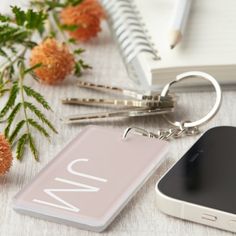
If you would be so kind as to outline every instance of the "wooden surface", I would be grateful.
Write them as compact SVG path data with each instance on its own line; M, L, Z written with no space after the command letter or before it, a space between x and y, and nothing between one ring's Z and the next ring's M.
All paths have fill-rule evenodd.
M101 111L103 109L68 106L62 105L60 99L67 96L99 96L100 94L80 89L75 86L76 82L76 78L71 78L60 86L47 86L38 84L28 79L27 84L30 84L44 95L51 104L54 110L54 114L48 114L50 118L57 128L60 134L53 136L50 143L40 138L37 139L37 144L40 150L41 161L37 164L28 151L21 163L15 160L12 169L8 175L0 178L0 236L41 235L39 236L70 235L90 236L97 235L124 236L140 236L138 235L154 236L158 235L165 236L169 235L182 236L187 235L196 236L203 235L207 236L218 235L232 235L231 233L174 218L166 215L159 211L156 205L156 197L154 187L156 182L175 161L179 159L196 140L200 136L194 137L189 137L172 141L170 146L170 150L163 165L156 172L130 202L104 233L100 234L84 231L74 228L18 214L12 208L12 201L15 194L26 184L84 127L84 125L65 125L61 123L60 119L63 115L97 111ZM85 75L82 79L107 84L112 84L122 86L132 86L128 79L125 69L117 49L110 35L106 25L99 38L84 46L88 49L85 55L88 62L93 66L93 70ZM207 113L214 101L214 92L199 92L197 93L187 93L179 94L180 114L186 120L198 118ZM232 90L223 93L224 97L221 109L217 115L212 121L201 128L204 131L212 127L222 125L235 125L236 109L234 105L236 98L236 92ZM122 130L128 126L138 126L154 132L161 128L169 127L160 117L154 117L135 118L124 120L97 122L96 124L103 126L107 126ZM38 134L33 134L37 138ZM3 104L3 99L0 104Z

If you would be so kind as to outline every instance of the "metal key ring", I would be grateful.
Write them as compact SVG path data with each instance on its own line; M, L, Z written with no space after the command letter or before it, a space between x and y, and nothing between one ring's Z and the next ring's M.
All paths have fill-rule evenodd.
M175 80L166 85L163 89L161 93L161 97L163 97L167 96L169 92L170 86L183 80L195 78L201 78L207 80L211 82L215 90L216 94L216 101L213 107L206 116L196 121L192 122L182 122L176 121L174 122L168 119L166 115L163 115L166 120L171 124L178 127L190 128L199 126L205 123L214 117L217 112L218 111L221 104L222 98L222 92L219 84L215 78L208 74L203 72L196 71L192 71L190 72L183 73L177 76Z

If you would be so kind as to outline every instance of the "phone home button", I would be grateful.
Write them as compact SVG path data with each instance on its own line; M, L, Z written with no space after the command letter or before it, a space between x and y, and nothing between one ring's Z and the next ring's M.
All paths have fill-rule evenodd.
M218 220L217 219L217 217L213 215L207 214L204 213L204 215L203 213L201 218L205 220L214 221Z

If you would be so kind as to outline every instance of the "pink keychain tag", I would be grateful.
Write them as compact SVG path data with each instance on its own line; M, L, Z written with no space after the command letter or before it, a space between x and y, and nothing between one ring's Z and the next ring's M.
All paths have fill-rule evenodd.
M111 129L94 126L88 126L70 143L24 188L17 194L14 200L14 209L19 212L56 222L63 223L84 229L100 232L106 228L132 197L141 187L162 162L167 151L168 143L157 139L152 139L137 135L128 136L127 139L122 139L122 133Z

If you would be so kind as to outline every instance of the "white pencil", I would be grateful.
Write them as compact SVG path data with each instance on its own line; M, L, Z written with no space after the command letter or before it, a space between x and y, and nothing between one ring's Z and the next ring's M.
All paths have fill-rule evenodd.
M170 29L170 48L172 49L180 42L182 37L184 33L185 28L188 18L191 6L192 0L176 0L176 4L175 11L173 17L172 23Z

